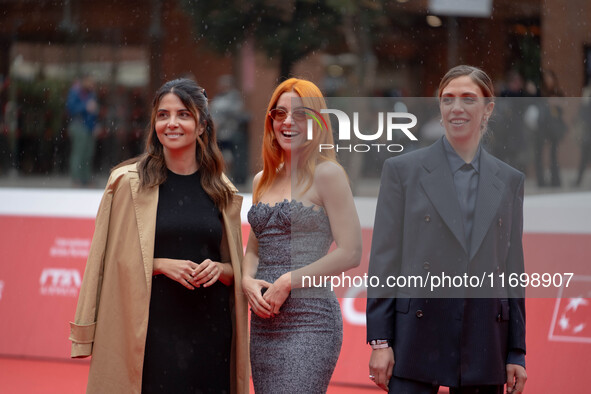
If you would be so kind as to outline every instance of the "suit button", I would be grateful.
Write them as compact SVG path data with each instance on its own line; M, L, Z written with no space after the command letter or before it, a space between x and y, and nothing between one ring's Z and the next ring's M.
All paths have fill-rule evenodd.
M502 218L499 218L498 221L498 226L501 227L502 227Z
M423 265L423 269L425 270L429 270L430 268L430 263L428 262L424 262Z
M422 310L417 310L416 313L417 318L422 318L424 314Z
M425 223L426 221L427 223L431 221L430 215L425 215L424 219Z

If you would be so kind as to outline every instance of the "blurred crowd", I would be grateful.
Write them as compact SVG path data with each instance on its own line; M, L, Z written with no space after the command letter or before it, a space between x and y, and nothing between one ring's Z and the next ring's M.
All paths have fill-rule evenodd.
M94 175L106 176L114 165L141 152L143 148L143 136L150 117L146 100L149 95L145 88L98 83L89 75L83 75L70 84L42 79L31 81L0 81L0 176L11 172L23 176L31 175L70 175L73 186L102 186L93 183ZM579 187L584 183L586 169L591 162L591 84L582 88L580 98L566 98L554 73L550 70L544 71L540 83L525 79L518 71L511 70L497 86L496 108L484 143L493 154L526 174L540 188ZM247 185L254 169L248 167L250 114L246 111L242 95L231 75L224 75L217 81L217 95L210 98L210 109L216 125L218 139L230 177L237 185ZM403 98L404 92L394 89L375 93L375 97L400 97L402 101L397 111L406 111L416 114L419 122L415 131L420 142L414 145L404 141L405 152L429 144L444 134L435 107L425 107L421 98L415 107ZM381 164L391 153L382 151L371 155L353 155L343 152L339 156L353 181L362 177L378 177ZM568 156L559 152L566 139L570 140ZM561 157L570 159L565 173Z
M515 70L511 70L503 81L496 86L496 102L493 116L488 126L489 130L483 139L483 143L492 154L531 177L538 188L581 187L586 169L591 163L591 83L581 89L581 97L565 97L555 73L551 70L544 70L539 85L525 78ZM430 121L421 125L422 145L428 144L443 135L444 131L437 116L433 116ZM560 148L569 139L568 154L560 156ZM561 162L561 157L569 160L569 166ZM578 162L573 163L573 157L579 157ZM570 166L571 171L564 171L564 167Z
M551 70L544 70L539 88L530 80L526 80L516 71L512 70L508 75L504 84L499 88L495 119L491 126L492 132L489 137L488 144L493 154L514 167L535 178L537 186L541 188L550 187L558 188L564 186L580 187L584 172L590 160L591 146L591 109L589 97L591 93L590 86L582 87L581 98L566 98L561 88L555 73ZM563 179L559 154L559 148L568 135L574 142L574 146L580 147L580 156L579 163L576 167L576 174L569 179ZM576 152L571 152L570 157L575 156Z
M13 82L12 86L8 79L2 81L0 96L0 176L16 172L19 176L36 175L69 175L75 187L102 187L93 183L94 175L107 175L113 166L142 152L145 131L150 119L148 93L144 88L99 83L90 75L82 75L69 86L63 82L43 80ZM238 184L246 183L248 176L248 140L247 135L250 118L244 107L242 96L230 75L223 75L218 82L218 93L211 103L211 112L215 120L220 146L231 178Z
M5 175L12 170L22 176L71 174L74 186L91 186L90 174L107 174L114 165L141 152L143 148L142 138L149 118L146 101L147 93L145 89L120 86L98 85L91 76L87 75L75 80L71 86L59 81L40 80L30 81L4 81L0 95L0 157L0 174Z

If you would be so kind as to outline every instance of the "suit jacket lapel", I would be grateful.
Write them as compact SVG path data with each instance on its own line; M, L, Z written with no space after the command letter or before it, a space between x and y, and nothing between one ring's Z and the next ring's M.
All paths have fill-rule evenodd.
M420 182L432 204L464 249L467 254L467 247L465 239L462 217L451 171L445 154L442 140L439 140L428 149L426 158L423 164L428 174L422 178Z
M151 279L153 272L153 264L156 220L158 197L158 187L154 187L143 189L140 193L140 187L139 174L130 172L132 176L130 180L131 190L137 223L138 231L140 239L141 250L146 279L147 288L149 293L151 292Z
M474 257L484 238L498 209L505 187L504 182L498 178L497 174L499 170L498 164L493 160L492 156L482 148L480 162L480 172L478 189L475 209L474 222L471 239L470 252L470 260Z

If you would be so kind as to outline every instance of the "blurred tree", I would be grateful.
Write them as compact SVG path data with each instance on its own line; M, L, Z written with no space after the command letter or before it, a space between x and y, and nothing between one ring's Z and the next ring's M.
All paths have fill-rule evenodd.
M265 0L213 2L205 0L180 0L193 20L198 40L203 39L218 52L236 55L245 40L254 39L256 48L265 52L272 59L279 58L279 74L281 80L288 78L295 63L313 51L325 48L346 45L348 51L360 55L360 63L367 58L368 51L371 51L370 29L381 8L381 0L294 0L281 2Z
M539 38L532 35L524 35L519 42L519 47L522 55L516 61L518 69L522 74L526 80L531 80L539 86L541 79L541 69L539 65L541 64L540 42Z

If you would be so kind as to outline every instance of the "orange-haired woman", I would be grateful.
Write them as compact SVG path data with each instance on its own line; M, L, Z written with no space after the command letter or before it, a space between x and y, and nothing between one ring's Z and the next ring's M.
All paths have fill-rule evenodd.
M359 221L346 175L331 150L319 151L319 144L333 144L329 118L319 118L321 109L327 107L319 89L309 81L292 78L280 84L274 92L269 104L263 139L263 171L256 175L253 182L253 205L248 214L251 230L244 260L242 285L253 312L251 319L251 363L254 386L257 393L274 393L279 391L294 393L320 393L326 390L339 355L342 341L342 320L339 304L334 293L327 288L313 293L303 287L318 283L320 278L340 273L359 264L361 253L361 235ZM313 119L312 139L308 139L307 127L310 114ZM337 247L327 254L334 238Z

